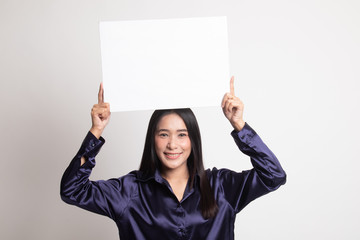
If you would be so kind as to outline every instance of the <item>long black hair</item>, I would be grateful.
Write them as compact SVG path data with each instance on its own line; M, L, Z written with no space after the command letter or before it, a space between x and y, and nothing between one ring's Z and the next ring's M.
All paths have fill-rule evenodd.
M187 108L180 109L175 109L155 110L150 119L146 136L143 154L139 170L144 174L149 175L153 175L157 169L161 170L161 163L156 153L155 146L155 135L159 121L161 120L163 116L174 113L180 116L186 125L191 143L191 153L187 161L190 178L190 188L193 187L196 174L198 174L200 178L200 194L201 192L200 207L202 212L202 216L206 219L214 217L218 211L218 207L212 190L204 168L202 154L201 136L198 124L195 116L191 109Z

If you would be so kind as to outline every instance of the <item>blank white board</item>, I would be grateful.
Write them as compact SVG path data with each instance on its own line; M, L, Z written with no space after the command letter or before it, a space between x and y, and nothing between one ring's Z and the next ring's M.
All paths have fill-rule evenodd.
M110 103L111 112L126 111L209 106L219 106L224 93L229 90L229 55L227 25L226 17L208 17L206 18L168 19L154 20L116 21L100 22L101 53L105 101Z

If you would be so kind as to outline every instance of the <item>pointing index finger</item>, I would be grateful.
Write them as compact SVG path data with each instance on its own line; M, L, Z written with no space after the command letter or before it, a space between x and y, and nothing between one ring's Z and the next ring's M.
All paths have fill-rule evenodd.
M103 84L101 81L98 94L98 104L100 104L104 102L104 95Z
M230 94L233 96L235 96L234 87L234 76L232 76L230 82Z

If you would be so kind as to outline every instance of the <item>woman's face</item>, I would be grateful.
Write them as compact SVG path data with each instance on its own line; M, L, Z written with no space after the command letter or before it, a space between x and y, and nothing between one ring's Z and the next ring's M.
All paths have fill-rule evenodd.
M191 143L186 126L184 122L180 116L174 113L172 113L162 117L158 124L155 134L155 147L157 155L162 164L162 171L182 170L181 171L187 170L187 160L191 152Z

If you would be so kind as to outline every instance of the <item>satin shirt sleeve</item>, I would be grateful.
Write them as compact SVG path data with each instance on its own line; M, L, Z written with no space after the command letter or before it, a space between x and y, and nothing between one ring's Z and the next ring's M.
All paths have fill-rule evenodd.
M61 181L60 192L62 200L69 204L75 205L82 208L99 214L104 215L116 220L116 217L120 216L126 207L131 196L132 181L128 178L131 178L131 174L126 178L113 179L96 181L90 181L89 177L93 168L95 165L95 157L100 150L105 141L102 137L98 139L89 131L78 152L64 173ZM87 161L80 167L80 160L83 155ZM130 181L130 185L126 183Z
M286 182L286 174L275 155L273 153L264 143L254 130L247 124L242 130L238 132L234 131L231 133L240 151L249 156L254 169L240 172L235 172L227 169L213 170L213 173L219 181L219 191L221 191L225 198L232 207L236 213L240 212L243 208L253 200L259 197L277 189Z

